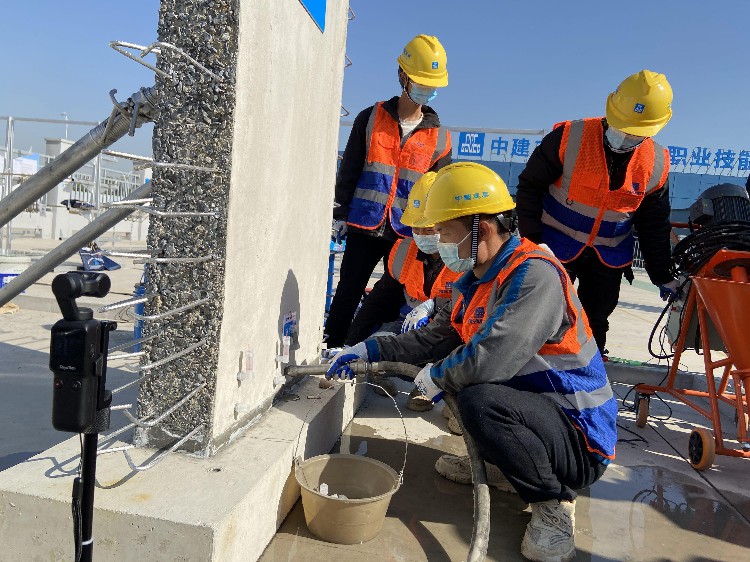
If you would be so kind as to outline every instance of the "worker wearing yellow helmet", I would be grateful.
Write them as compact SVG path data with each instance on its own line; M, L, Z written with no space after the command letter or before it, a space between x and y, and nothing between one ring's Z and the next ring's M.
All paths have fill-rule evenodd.
M408 199L408 204L401 221L412 228L413 237L398 240L392 249L382 278L376 282L372 290L364 300L351 325L346 338L346 345L355 345L373 334L401 333L424 326L441 310L450 305L453 283L461 275L444 267L437 249L437 236L432 225L424 224L423 217L426 197L436 176L436 172L427 172L414 184ZM416 411L426 411L432 409L433 401L422 399L418 393L413 393L407 401L407 408ZM397 391L394 381L384 378L379 384L391 395L395 395Z
M427 171L437 171L451 161L451 134L441 124L437 113L428 104L436 97L438 89L448 86L447 54L436 36L418 35L407 43L397 58L400 95L366 108L355 119L340 166L335 188L334 229L339 236L347 235L339 282L325 324L326 341L329 347L337 347L343 344L361 296L377 263L387 256L397 239L411 236L411 227L402 221L410 191L415 181Z
M546 244L564 265L573 280L579 279L578 293L588 316L599 348L606 358L606 335L609 328L608 318L616 307L623 273L631 283L634 276L630 267L633 257L636 232L648 275L653 284L660 287L663 298L676 290L677 284L670 272L670 210L668 179L670 159L668 150L651 140L672 117L672 89L664 74L643 70L626 78L606 100L606 116L558 123L534 151L519 179L517 197L520 234L535 242Z
M602 360L581 305L564 267L550 252L528 240L514 237L513 201L502 178L485 166L468 162L451 164L439 171L427 197L423 224L433 224L439 236L438 250L447 267L464 273L454 284L452 308L444 310L423 328L398 335L376 336L345 350L329 369L327 377L349 375L348 362L358 360L427 363L414 381L422 393L437 402L445 391L456 394L461 420L488 464L489 483L507 492L514 492L531 505L532 515L520 549L529 560L568 560L575 555L574 518L576 491L598 480L615 454L617 407ZM462 483L472 483L468 458L445 454L436 462L436 470L446 478Z

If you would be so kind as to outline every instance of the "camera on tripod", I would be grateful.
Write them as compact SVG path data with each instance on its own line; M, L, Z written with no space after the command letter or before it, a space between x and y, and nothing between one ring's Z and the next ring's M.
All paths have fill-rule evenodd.
M109 333L117 327L116 322L94 320L91 308L78 307L76 299L82 296L105 297L112 283L105 273L74 271L56 276L52 283L52 289L64 318L55 323L51 331L50 368L53 372L53 395L52 424L56 430L83 434L79 476L74 479L72 500L76 561L89 562L93 559L93 512L98 434L109 429L112 394L105 389Z
M50 361L49 366L54 375L52 420L53 426L56 430L78 433L96 433L109 429L109 407L111 403L111 393L105 389L107 352L110 331L116 328L116 322L94 320L92 309L77 306L76 299L82 296L105 297L112 285L106 274L101 273L76 271L56 276L52 283L52 289L63 315L63 319L56 322L51 331Z

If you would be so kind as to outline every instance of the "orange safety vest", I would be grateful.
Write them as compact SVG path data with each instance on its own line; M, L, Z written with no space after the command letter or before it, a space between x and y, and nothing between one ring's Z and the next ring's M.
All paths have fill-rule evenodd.
M443 265L442 269L435 280L428 296L424 291L424 263L417 259L418 247L412 238L398 240L390 252L388 264L389 271L394 278L404 286L405 297L407 306L411 309L429 299L434 299L436 303L436 309L442 308L452 297L453 282L461 276L461 272L454 272Z
M634 151L627 167L624 184L619 190L610 191L610 182L603 142L604 129L601 118L588 118L581 120L564 122L556 125L564 127L559 153L563 168L562 176L555 181L543 198L543 239L561 262L568 262L579 256L586 247L592 247L605 265L617 268L629 265L633 260L634 241L632 215L646 196L660 188L667 180L670 162L669 152L648 137Z
M349 208L347 224L361 229L374 230L380 227L389 215L394 232L403 237L411 236L411 228L401 223L400 219L406 207L412 185L440 159L451 152L451 139L449 131L443 127L416 129L402 145L398 122L382 106L382 102L378 102L371 113L366 128L366 160Z
M528 259L543 259L556 268L565 298L569 327L558 342L545 343L519 373L503 384L521 390L542 393L554 399L584 436L589 450L605 458L614 458L617 436L615 428L617 405L586 316L565 270L559 261L527 239L511 240L516 246L506 263L493 281L480 284L469 302L465 303L462 293L455 290L451 323L466 345L483 339L492 327L485 322L495 322L488 317L494 311L498 289ZM513 304L506 300L505 305Z

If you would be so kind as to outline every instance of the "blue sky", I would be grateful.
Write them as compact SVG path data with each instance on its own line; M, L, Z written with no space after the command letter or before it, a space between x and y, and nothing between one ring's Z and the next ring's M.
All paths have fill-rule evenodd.
M395 58L408 40L417 33L436 34L448 50L450 84L433 103L445 124L477 127L547 129L558 120L603 114L606 96L624 77L645 67L665 73L674 88L674 117L657 139L663 144L719 148L750 149L750 74L747 63L750 40L750 3L746 0L715 1L677 0L614 2L586 0L509 1L505 0L351 0L357 16L348 29L347 52L355 64L345 71L343 104L354 113L380 99L398 94ZM4 2L0 51L5 54L0 109L2 115L58 117L65 110L71 119L101 120L111 111L107 91L116 87L123 98L152 80L152 73L109 49L108 42L114 38L145 44L155 39L158 4L157 0L139 0L130 4L88 0L27 2ZM63 126L41 129L28 125L17 125L17 146L40 149L43 135L63 135ZM150 154L149 128L132 138L119 143L114 148ZM69 137L77 138L85 129L71 129ZM262 0L294 3L298 0Z

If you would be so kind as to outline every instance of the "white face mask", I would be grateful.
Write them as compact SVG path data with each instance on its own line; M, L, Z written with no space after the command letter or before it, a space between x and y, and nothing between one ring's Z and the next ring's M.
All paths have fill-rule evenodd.
M634 149L645 140L646 137L631 135L623 132L610 126L605 133L606 142L613 151L620 153L628 152Z
M439 236L438 234L424 235L413 234L413 239L419 250L426 254L433 254L438 253L438 246Z
M407 94L413 102L419 105L425 105L435 99L438 93L436 88L432 87L424 86L417 84L412 81L410 90Z
M445 243L438 241L438 251L444 264L451 270L455 272L465 272L473 269L475 264L473 258L459 258L459 245L465 241L471 234L470 232L458 243Z

